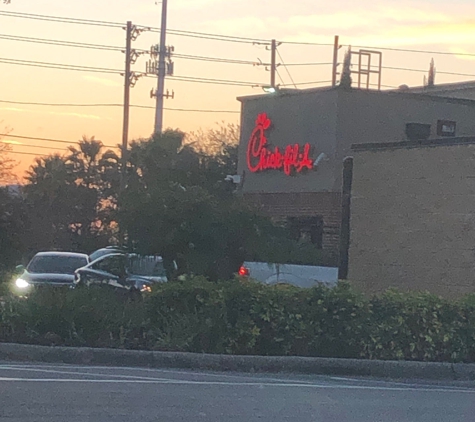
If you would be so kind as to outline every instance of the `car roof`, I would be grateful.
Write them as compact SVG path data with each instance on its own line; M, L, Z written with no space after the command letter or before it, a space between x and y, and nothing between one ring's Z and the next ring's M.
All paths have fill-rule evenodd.
M88 255L87 254L71 252L65 252L51 251L48 251L44 252L40 252L35 255L36 256L51 256L72 257L88 259Z

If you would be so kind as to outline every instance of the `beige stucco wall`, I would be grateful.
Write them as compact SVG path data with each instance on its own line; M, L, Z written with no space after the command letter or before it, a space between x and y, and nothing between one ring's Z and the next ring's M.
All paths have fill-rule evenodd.
M475 144L427 147L372 151L354 152L354 169L351 214L351 234L349 262L349 279L357 287L368 293L379 293L393 286L402 290L428 291L448 297L458 297L466 293L475 292Z

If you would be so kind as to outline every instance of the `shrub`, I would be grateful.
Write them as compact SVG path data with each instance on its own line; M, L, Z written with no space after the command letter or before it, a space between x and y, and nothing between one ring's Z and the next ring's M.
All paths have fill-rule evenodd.
M211 282L200 276L155 286L151 294L139 300L105 289L39 289L26 300L8 296L0 307L0 341L77 346L106 347L194 352L272 355L288 355L377 359L398 359L428 361L475 362L475 296L469 296L458 302L448 301L432 295L388 291L383 295L367 298L354 291L348 283L341 283L334 289L318 286L307 290L284 285L268 286L246 280Z

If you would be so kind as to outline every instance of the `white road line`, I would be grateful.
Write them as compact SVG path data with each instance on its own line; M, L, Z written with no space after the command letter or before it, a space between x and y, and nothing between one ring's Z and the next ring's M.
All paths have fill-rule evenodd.
M310 381L299 380L267 377L255 377L251 375L241 375L219 374L205 372L197 370L196 371L170 370L155 368L116 367L106 366L93 366L55 365L0 365L0 369L12 369L35 368L41 369L42 368L56 368L85 369L114 370L129 370L147 372L158 372L174 374L199 376L210 377L227 378L250 379L254 380L271 381L281 382L286 381L293 383L312 384L312 382ZM321 375L321 377L327 378L328 376ZM347 379L349 381L354 381L353 379ZM102 375L106 376L109 374L104 374Z
M166 378L144 377L128 375L112 374L96 373L88 372L68 371L64 371L45 369L38 368L20 367L14 367L0 366L0 370L24 371L29 372L39 372L60 374L75 375L83 375L101 377L121 378L128 379L148 380L165 381L169 380Z
M184 385L197 386L201 385L206 386L220 386L243 387L264 387L295 388L339 390L364 390L385 391L400 392L459 393L471 394L475 395L475 390L466 389L424 388L414 388L365 386L345 385L300 384L284 383L244 383L228 382L206 381L165 380L161 381L157 380L104 380L94 379L90 380L84 379L59 379L12 378L0 377L0 382L39 382L50 383L54 382L65 383L90 383L113 384L149 384Z

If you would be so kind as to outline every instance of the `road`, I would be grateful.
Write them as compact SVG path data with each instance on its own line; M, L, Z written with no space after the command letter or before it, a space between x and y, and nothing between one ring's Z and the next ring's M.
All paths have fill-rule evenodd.
M311 422L378 422L426 422L448 421L461 422L475 421L475 383L427 383L391 382L369 379L322 376L262 375L134 368L102 367L0 362L0 421L96 422L112 421L117 422L151 421L158 422L210 421L215 422L279 422L284 421Z

